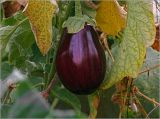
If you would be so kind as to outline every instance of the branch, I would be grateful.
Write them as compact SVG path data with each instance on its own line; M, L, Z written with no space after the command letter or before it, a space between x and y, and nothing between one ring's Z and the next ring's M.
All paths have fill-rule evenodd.
M52 79L46 90L45 90L42 92L41 93L44 98L48 98L49 95L52 89L56 82L56 79Z
M154 66L153 67L147 68L143 71L140 72L139 75L149 71L157 68L160 67L160 64Z
M138 109L143 115L145 117L147 117L147 113L139 100L135 95L134 101L135 99L135 103Z
M148 113L146 118L149 118L149 116L153 111L159 107L160 106L157 106L155 107Z
M155 100L150 98L139 91L137 91L137 94L143 97L149 101L155 104L160 107L160 103L156 101Z

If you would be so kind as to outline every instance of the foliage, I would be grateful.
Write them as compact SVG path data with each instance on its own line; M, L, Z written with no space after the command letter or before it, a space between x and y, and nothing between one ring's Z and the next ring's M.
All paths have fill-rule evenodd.
M10 17L6 18L4 16L4 9L0 3L0 36L1 64L0 76L1 74L0 86L4 86L4 90L0 90L1 106L2 118L59 118L55 112L60 109L62 114L64 110L74 110L71 115L64 114L62 118L87 118L88 116L92 118L100 117L109 118L114 118L118 117L120 111L119 107L111 102L111 98L115 89L113 85L117 85L124 77L128 76L134 79L134 83L139 89L142 92L147 96L153 98L157 101L159 100L158 94L159 80L159 68L140 74L138 73L148 68L156 65L160 65L158 58L160 54L152 49L146 47L151 46L154 41L155 30L153 18L153 14L150 7L150 1L124 0L126 1L120 3L127 6L127 18L125 19L121 12L119 3L113 0L109 2L105 1L98 2L100 6L97 10L93 8L88 4L83 1L75 3L75 1L57 1L59 12L55 14L57 5L46 0L42 2L36 2L39 0L30 0L29 6L25 12L21 11L18 11ZM55 63L55 59L61 35L64 27L67 27L70 33L75 33L81 30L87 22L88 23L95 27L98 26L102 29L97 33L106 32L109 46L115 61L111 61L109 56L106 52L107 64L106 77L101 87L94 94L87 96L81 96L73 94L64 87L60 81L56 73ZM142 97L138 96L140 101L149 115L149 117L160 118L158 113L159 109L154 107L156 106L149 102ZM144 117L140 114L140 111L137 113L129 109L127 117ZM15 70L21 71L21 75L13 74ZM150 111L154 108L156 109L150 114ZM105 5L111 6L104 9ZM47 2L48 5L41 5ZM2 3L6 0L0 1L0 2ZM23 73L24 77L20 77Z
M122 41L119 46L118 45L113 54L115 55L115 62L112 67L109 73L106 78L107 80L108 81L104 83L104 87L102 88L108 88L110 87L117 82L121 80L125 77L127 76L131 77L136 78L138 74L143 63L144 58L146 53L145 45L145 41L149 39L153 39L154 37L155 31L154 33L155 28L153 24L151 27L153 20L149 20L154 17L152 13L152 18L150 13L151 11L150 5L149 1L148 3L145 1L129 1L128 3L129 9L128 7L127 25L122 36ZM140 16L137 12L136 14L137 7L134 7L138 5L139 11L142 11ZM145 11L144 8L150 8L148 11ZM145 21L139 20L143 18L143 19ZM139 32L142 31L143 28L143 32Z

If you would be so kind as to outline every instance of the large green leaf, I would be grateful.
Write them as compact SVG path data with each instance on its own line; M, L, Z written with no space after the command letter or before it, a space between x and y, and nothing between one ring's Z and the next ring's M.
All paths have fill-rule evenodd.
M49 105L46 101L40 94L39 92L33 89L31 85L30 85L28 81L23 81L25 82L21 82L17 87L15 92L14 97L16 100L16 101L10 109L8 113L8 117L11 118L45 118L50 112L50 117L52 117L51 112L53 111L50 111Z
M64 88L57 86L56 85L52 91L52 95L53 95L59 99L69 104L78 112L80 112L81 108L81 105L79 100L75 95L71 93L67 90Z
M34 37L32 32L30 28L28 23L26 22L25 24L17 28L17 29L11 37L10 39L9 46L9 58L10 62L14 62L12 61L16 60L17 57L22 56L28 57L32 55L32 51L31 47L34 42ZM15 51L17 52L15 55Z
M155 68L138 76L136 80L135 81L136 86L137 86L142 93L151 98L154 99L159 102L159 94L160 84L159 86L160 80L160 67L156 67L158 68ZM160 53L155 51L151 48L147 48L146 60L142 70L143 71L147 69L151 69L150 68L155 66L160 65L160 58L159 60ZM142 102L142 104L147 112L149 112L154 108L156 109L152 111L149 116L151 118L158 118L160 115L160 109L159 107L155 108L155 105L151 103L147 100L142 97L139 97L141 102Z
M8 48L7 47L8 43L10 40L10 39L17 29L18 28L25 22L25 24L27 19L23 17L23 20L22 18L20 22L17 18L17 21L15 17L18 16L23 16L20 14L15 14L17 15L7 19L5 19L2 21L2 25L4 26L0 27L0 50L3 56L3 53L8 52ZM7 27L6 24L9 24Z
M0 34L1 47L2 55L3 57L3 53L8 53L10 63L14 64L17 68L20 68L24 70L29 66L27 61L32 55L32 45L35 41L34 42L34 37L30 27L30 25L26 18L23 14L22 12L18 12L13 16L9 18L3 19L2 24L3 27L0 28L2 31ZM8 25L10 26L5 26Z
M17 27L15 26L4 26L6 27L1 27L0 30L0 51L3 53L5 50L7 44L11 35L13 34Z
M110 87L127 76L134 78L136 78L140 70L143 63L146 51L145 42L152 41L153 38L155 33L153 21L153 17L150 1L144 0L146 1L128 0L128 10L127 25L122 38L122 42L120 44L115 50L114 55L115 61L111 67L111 69L107 75L106 73L106 79L102 86L103 89L106 89Z

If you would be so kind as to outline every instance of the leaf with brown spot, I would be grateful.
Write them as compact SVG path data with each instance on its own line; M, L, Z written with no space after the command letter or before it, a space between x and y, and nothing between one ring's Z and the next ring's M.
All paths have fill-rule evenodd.
M55 11L56 13L57 5L52 2L49 0L29 0L28 5L26 7L25 13L29 20L31 24L32 28L32 30L34 34L36 41L37 44L39 48L41 53L44 55L48 52L52 45L52 16L53 18Z

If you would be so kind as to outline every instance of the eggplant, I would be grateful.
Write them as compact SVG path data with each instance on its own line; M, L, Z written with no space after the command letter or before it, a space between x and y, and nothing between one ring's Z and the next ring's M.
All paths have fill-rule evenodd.
M67 89L73 93L78 94L83 94L83 95L92 93L99 87L103 80L105 75L106 65L105 53L99 41L99 37L97 33L93 27L89 25L86 24L83 29L78 32L73 34L69 33L68 34L67 28L64 28L63 33L60 40L61 40L59 46L57 53L56 60L56 67L57 73L62 83Z

